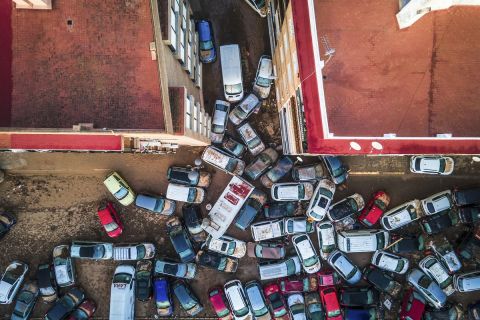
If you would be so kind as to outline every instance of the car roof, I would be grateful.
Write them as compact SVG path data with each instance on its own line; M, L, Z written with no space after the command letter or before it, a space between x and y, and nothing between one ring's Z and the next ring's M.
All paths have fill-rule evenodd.
M200 41L207 41L212 39L211 34L212 32L209 21L207 20L199 20L197 23L197 30L199 35Z
M162 278L160 279L156 279L154 282L155 297L156 301L164 301L169 300L168 291L168 283L166 279Z
M99 218L102 224L107 224L113 222L112 214L108 208L109 207L107 207L102 210L99 210L98 213Z

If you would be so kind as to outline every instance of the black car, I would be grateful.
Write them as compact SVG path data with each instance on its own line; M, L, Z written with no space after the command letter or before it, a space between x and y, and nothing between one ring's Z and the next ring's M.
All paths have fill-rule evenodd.
M390 243L394 243L394 245L390 247L392 251L397 254L402 253L410 253L425 250L425 238L421 235L403 235L393 234Z
M276 202L270 203L264 206L264 214L266 218L271 219L275 218L292 217L299 214L303 210L301 203L296 201L286 201L284 202Z
M195 242L200 243L205 241L207 237L206 232L201 228L202 218L201 210L199 205L191 204L184 204L182 208L183 218L188 231L191 237Z
M2 239L10 230L16 223L16 218L12 215L8 213L4 212L0 213L0 239Z
M17 296L15 306L10 320L25 320L29 319L32 312L35 306L37 299L39 295L39 290L37 285L33 282L29 282L24 284L22 288L19 292Z
M238 259L236 258L226 256L218 253L203 251L199 251L196 257L196 261L198 265L217 270L219 271L232 273L236 272L238 265Z
M45 316L45 320L62 320L76 308L78 307L85 298L84 292L80 289L76 287L73 287L52 306L49 310Z
M335 222L346 218L359 212L363 208L358 205L362 205L363 201L359 195L355 194L355 195L350 196L345 199L335 204L328 210L327 215L330 220Z
M456 251L463 259L468 260L475 260L480 261L480 228L476 233L470 232L463 237L459 245L456 249Z
M469 305L468 308L468 319L471 320L480 320L480 301L477 302Z
M184 229L180 220L178 217L172 217L166 222L167 232L170 238L171 242L180 258L182 262L192 262L195 258L195 252L193 248L192 244L185 229Z
M436 234L441 232L448 228L453 226L458 223L458 218L456 214L453 210L446 210L434 215L429 216L422 221L421 225L425 232L430 235Z
M376 289L382 292L388 293L390 295L394 298L398 296L402 288L401 284L394 280L392 276L380 269L373 266L365 267L365 270L363 274L366 281L373 285Z
M136 298L140 301L147 301L151 298L152 294L152 271L153 265L152 261L148 260L139 260L136 265L136 273L135 271L136 284L135 282L136 288L135 292Z
M171 287L174 294L183 310L190 316L194 317L194 316L203 311L203 307L200 301L196 295L192 291L185 281L179 279L174 281Z
M471 188L473 189L459 190L454 190L453 194L454 202L455 202L457 206L465 206L476 205L480 205L480 188Z
M256 217L259 211L261 210L267 199L267 195L262 191L258 189L254 189L254 190L250 195L247 201L242 207L236 217L235 226L242 230L246 230L250 225Z
M242 158L246 151L247 151L247 147L229 135L227 133L222 141L222 145L221 145L223 149L224 150L231 155L238 158Z
M353 287L349 288L340 289L340 304L344 306L355 307L360 307L364 306L377 304L379 300L379 294L377 290L372 287L357 288Z
M55 280L55 276L53 266L50 264L42 264L38 266L36 276L39 289L40 296L41 296L44 302L50 303L56 301L57 297L57 288Z
M476 223L480 222L480 206L470 206L468 207L461 207L457 209L458 215L460 222L465 223Z
M464 320L464 314L463 307L457 304L447 303L443 308L437 309L427 304L425 312L423 318L425 320Z
M167 174L167 178L169 182L190 186L194 186L203 187L207 188L210 184L211 180L211 174L205 171L200 170L196 170L188 167L179 167L173 166L168 168Z

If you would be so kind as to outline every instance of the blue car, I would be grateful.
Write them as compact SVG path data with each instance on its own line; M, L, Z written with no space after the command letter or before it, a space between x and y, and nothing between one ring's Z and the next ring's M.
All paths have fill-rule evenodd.
M166 278L162 277L159 277L154 280L154 287L155 305L157 312L158 316L165 317L173 315L173 301L171 295L170 287L168 282Z
M346 167L345 167L339 157L335 156L323 156L323 159L329 173L333 182L337 185L343 184L346 180L348 176L348 171Z
M377 312L376 308L369 308L365 309L361 308L358 309L354 308L345 308L344 311L344 319L347 320L373 320L377 319Z
M197 29L199 37L199 41L200 61L203 63L213 63L216 59L216 52L214 40L213 35L213 29L210 21L206 20L199 20L197 23Z
M247 201L240 210L238 214L236 219L235 226L242 230L246 230L256 217L259 211L261 211L267 199L267 195L264 192L257 189L254 190Z

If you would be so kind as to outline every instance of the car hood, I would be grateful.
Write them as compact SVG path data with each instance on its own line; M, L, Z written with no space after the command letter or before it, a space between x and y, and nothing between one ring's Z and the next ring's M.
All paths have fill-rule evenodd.
M7 296L10 291L11 290L13 286L10 284L6 282L2 281L1 283L0 281L0 302L4 302L7 301Z

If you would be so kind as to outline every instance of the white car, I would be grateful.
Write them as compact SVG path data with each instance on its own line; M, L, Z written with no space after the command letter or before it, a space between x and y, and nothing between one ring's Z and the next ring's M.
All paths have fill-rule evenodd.
M409 267L409 263L408 259L404 258L382 250L377 250L372 257L371 263L381 269L399 274L405 274Z
M315 251L314 247L308 235L306 234L301 234L293 237L292 242L305 272L310 274L315 273L319 271L321 267L321 263L319 258Z
M111 243L98 242L84 241L73 241L70 250L70 256L73 258L85 259L102 260L113 259L113 244Z
M476 291L480 290L480 271L475 271L471 272L453 276L456 290L460 292L465 292Z
M305 301L303 295L299 293L296 293L288 295L287 300L288 307L290 314L292 320L307 320L306 316Z
M435 194L420 201L422 205L423 210L426 215L432 215L451 208L453 205L452 197L452 193L450 190L446 190Z
M237 126L237 130L244 143L246 144L249 151L252 155L253 156L255 156L265 150L265 146L255 130L254 130L248 122L245 122L244 124L238 127Z
M10 263L7 267L1 278L0 283L0 304L11 304L22 284L24 280L25 276L29 269L28 265L20 261L16 260Z
M438 285L428 276L418 269L412 269L407 276L407 280L425 299L429 304L438 309L444 306L447 301L447 297Z
M70 245L59 245L54 248L53 253L53 263L56 282L59 287L66 287L75 284L75 265L72 261L70 253Z
M444 293L448 296L454 293L455 291L453 284L453 280L452 276L448 274L448 272L445 268L440 262L437 258L431 255L428 255L418 262L418 265L422 271L438 284L440 288L444 291Z
M308 182L294 182L290 183L276 183L272 185L271 192L272 199L276 201L303 201L310 200L312 196L314 187L312 183Z
M204 245L208 250L220 253L224 255L240 258L244 257L246 253L246 242L242 241L225 235L217 239L213 239L210 235L205 242Z
M228 301L230 307L236 320L252 319L253 316L246 298L244 288L239 280L232 280L224 284L225 295Z
M348 253L369 252L373 252L377 250L381 250L386 248L390 242L390 236L389 232L384 230L368 229L364 229L362 230L354 230L342 231L337 234L337 242L339 250Z
M273 77L272 78L273 72L273 64L271 58L268 56L264 55L260 57L260 58L255 79L253 86L253 91L257 94L259 98L264 99L268 98L270 91L272 81Z
M133 320L135 312L135 287L136 289L135 267L128 265L120 265L116 267L111 286L110 298L109 319L120 319Z
M298 256L293 256L281 261L274 261L270 260L266 262L258 263L258 271L260 276L260 280L269 280L273 279L286 277L291 276L296 274L300 274L302 269L302 265Z
M285 234L290 235L302 233L310 233L314 231L314 227L313 223L309 222L307 218L301 217L293 217L291 218L284 218L283 223L284 221L284 230Z
M340 275L347 283L352 285L358 283L362 279L362 275L358 267L351 262L348 257L339 250L336 250L330 254L327 261Z
M219 100L215 100L214 112L211 127L210 139L212 143L221 143L223 139L225 132L227 128L228 119L228 115L230 111L230 103L225 101Z
M417 220L421 217L420 201L416 199L409 202L403 204L385 212L380 221L383 228L389 231L397 229L405 226Z
M129 261L142 260L147 259L145 260L151 259L155 256L156 250L156 246L152 243L141 243L137 244L115 244L113 251L113 259L119 261Z
M459 259L453 247L445 236L443 239L438 239L438 242L431 241L427 244L427 248L431 249L444 265L446 267L450 274L458 271L462 268L462 264Z
M262 241L281 237L285 236L283 219L281 220L271 220L263 221L251 224L251 231L254 241Z
M179 184L169 183L167 189L166 197L171 200L179 201L183 202L192 203L200 203L204 201L205 195L205 190L201 188L197 187L184 186Z
M328 257L328 255L337 249L336 238L336 234L334 225L330 222L320 222L316 224L317 237L319 245L320 253L321 256L325 261Z
M306 214L310 218L316 221L322 221L325 217L332 202L335 192L335 184L328 179L323 179L319 181L319 182L310 201Z
M451 157L437 156L412 156L410 162L410 168L411 172L415 173L432 174L449 175L453 172L454 168L454 161Z

